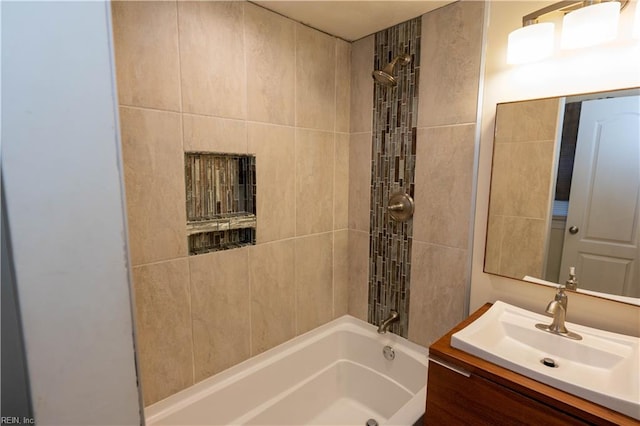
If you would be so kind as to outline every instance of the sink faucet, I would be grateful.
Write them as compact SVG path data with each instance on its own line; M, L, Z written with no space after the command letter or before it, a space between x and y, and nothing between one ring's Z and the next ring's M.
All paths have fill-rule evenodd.
M572 339L577 340L582 340L581 336L575 333L568 331L565 325L566 313L567 312L568 298L564 291L566 286L560 285L554 298L546 307L546 313L553 315L552 323L548 325L539 323L535 325L538 329Z
M546 313L553 315L553 319L551 324L547 326L548 331L558 334L563 334L569 333L565 325L566 313L566 305L564 305L560 302L556 300L552 300L548 305L546 309Z
M399 315L397 311L393 310L390 311L390 316L383 321L382 322L379 326L377 330L379 334L385 334L392 323L398 321L399 319Z

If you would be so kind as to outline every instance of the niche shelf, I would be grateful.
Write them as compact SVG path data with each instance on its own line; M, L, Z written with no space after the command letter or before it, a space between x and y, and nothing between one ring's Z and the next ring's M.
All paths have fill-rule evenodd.
M257 221L256 212L255 156L247 155L198 152L185 152L186 209L187 213L187 230L189 255L194 255L255 244L256 225Z

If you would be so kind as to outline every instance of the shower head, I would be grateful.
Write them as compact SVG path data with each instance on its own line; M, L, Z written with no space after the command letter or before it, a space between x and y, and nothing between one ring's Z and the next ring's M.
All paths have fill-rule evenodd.
M402 67L410 63L411 59L410 55L406 54L395 56L392 61L388 64L381 70L373 70L372 75L373 79L378 83L388 87L396 86L397 81L393 74L395 66L399 63Z

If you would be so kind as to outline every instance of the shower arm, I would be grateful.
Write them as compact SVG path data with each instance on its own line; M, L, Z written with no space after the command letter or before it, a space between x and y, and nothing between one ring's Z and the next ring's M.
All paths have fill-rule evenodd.
M383 72L385 72L389 74L392 74L395 67L398 62L401 61L402 66L406 65L410 63L411 59L410 55L406 54L396 55L383 69Z

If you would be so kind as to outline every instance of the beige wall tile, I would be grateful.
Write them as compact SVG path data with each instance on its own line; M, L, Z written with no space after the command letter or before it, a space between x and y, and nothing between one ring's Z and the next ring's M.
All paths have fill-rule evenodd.
M247 118L251 120L278 124L293 125L295 116L295 22L258 6L245 2L245 27L247 66Z
M490 210L492 214L496 214L544 219L549 215L550 190L551 180L554 167L554 141L542 141L540 142L525 142L509 144L495 144L494 149L494 157L490 197Z
M350 138L349 134L341 133L335 133L335 150L334 191L334 230L344 229L348 228L349 212L349 154Z
M353 316L365 321L367 321L368 317L369 264L369 233L353 230L349 230L349 264L348 313Z
M147 2L112 1L113 28L116 62L116 68L119 104L176 111L180 111L180 93L177 18L176 2L151 1Z
M484 272L498 274L500 273L500 265L501 247L503 236L504 222L504 216L496 215L489 215L487 227L486 242L484 265Z
M457 2L423 15L422 22L422 45L421 49L418 127L475 122L479 80L484 9L484 2L472 1Z
M330 131L334 131L336 109L335 108L335 59L336 51L334 38L318 31L300 24L296 24L296 126Z
M504 217L504 230L500 250L501 255L500 270L500 275L511 277L522 277L525 275L536 277L542 277L545 250L546 228L545 220L514 217Z
M333 304L334 308L333 317L336 318L348 313L349 302L349 231L345 229L340 231L335 231L333 239Z
M370 227L370 209L371 187L371 163L372 137L371 133L362 133L360 134L352 134L350 139L349 154L349 229L353 229L368 232Z
M309 234L329 231L333 229L333 188L334 160L334 134L319 131L296 129L296 158L295 162L296 172L296 235L300 236Z
M247 154L247 135L246 124L244 121L219 118L199 115L183 114L184 151L199 151L210 152Z
M333 245L333 233L329 232L295 239L295 265L297 334L302 334L331 320L333 315L333 287L332 283Z
M252 356L262 352L295 337L295 283L294 279L295 245L294 239L272 243L260 245L249 248L249 278L251 290L251 320Z
M496 126L495 130L494 143L511 143L527 141L533 141L554 140L556 137L556 127L560 103L559 98L551 98L531 101L507 103L498 105L496 109Z
M342 40L336 39L336 119L336 125L335 130L338 132L350 132L350 99L351 59L351 44Z
M179 114L133 108L121 107L120 111L128 223L132 265L136 265L170 259L187 255L186 221L184 167Z
M238 249L228 250L188 257L191 275L191 294L195 375L195 381L197 382L244 360L250 357L250 292L248 276L248 247Z
M165 262L133 268L133 278L135 297L136 333L137 350L145 407L193 384L193 357L191 317L189 295L189 271L187 259L179 259Z
M291 128L250 123L248 127L249 152L256 154L257 194L256 200L257 206L257 244L281 239L288 238L295 236L295 205L296 201L295 184L295 131Z
M414 241L412 248L412 257L409 324L409 340L426 347L439 338L460 322L465 317L464 308L468 278L466 273L468 252L463 250Z
M429 242L460 248L467 248L469 244L469 229L471 213L471 199L473 175L475 124L422 129L418 129L415 175L415 189L414 240Z
M374 45L375 39L374 34L353 43L351 47L351 70L350 123L351 132L372 132L373 108L373 92L374 88L371 74L373 70L374 62Z
M232 118L246 118L246 96L243 25L243 2L197 2L178 2L183 109L186 112Z

